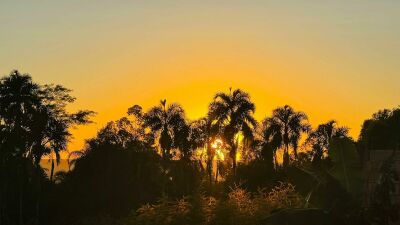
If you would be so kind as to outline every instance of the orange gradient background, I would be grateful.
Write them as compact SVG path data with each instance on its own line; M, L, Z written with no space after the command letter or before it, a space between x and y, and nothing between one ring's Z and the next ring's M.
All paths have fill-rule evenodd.
M124 116L128 107L138 103L146 109L159 103L159 99L180 103L185 109L189 120L206 115L208 105L217 91L228 91L229 87L240 88L250 93L257 107L256 118L260 120L269 115L274 108L287 104L307 113L313 126L331 119L351 128L351 135L357 139L363 120L379 109L396 107L400 102L400 15L398 11L400 3L393 1L290 1L88 1L27 1L23 3L16 1L7 0L0 2L0 73L6 76L13 68L30 74L38 83L57 83L73 89L78 101L69 110L88 109L96 111L95 123L73 130L74 138L69 146L69 150L82 149L85 139L93 136L107 122Z

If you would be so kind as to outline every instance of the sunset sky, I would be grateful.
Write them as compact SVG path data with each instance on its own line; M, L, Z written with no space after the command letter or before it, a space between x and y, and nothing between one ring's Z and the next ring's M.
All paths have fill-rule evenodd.
M240 88L250 93L257 107L256 118L260 120L271 113L272 109L287 104L307 113L313 126L332 118L351 128L351 136L357 138L363 120L379 109L397 107L400 103L400 1L390 0L285 1L219 0L208 1L170 0L151 1L117 0L42 0L38 1L0 0L0 75L8 75L13 68L25 73L30 73L36 82L61 84L73 90L77 100L70 110L87 109L96 111L95 124L79 128L73 131L75 138L69 147L70 151L82 148L85 138L91 137L108 121L117 119L125 115L128 107L138 104L146 108L158 104L160 99L166 98L170 102L177 102L184 106L189 119L195 119L206 114L208 105L217 91L228 91L229 87Z

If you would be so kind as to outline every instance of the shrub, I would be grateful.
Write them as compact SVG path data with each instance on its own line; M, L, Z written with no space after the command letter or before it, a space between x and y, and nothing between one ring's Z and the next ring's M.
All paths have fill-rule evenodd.
M164 225L187 224L198 224L211 225L216 224L221 225L225 224L229 225L234 224L247 225L258 224L260 219L263 218L272 212L279 209L296 208L303 206L305 201L296 191L294 186L289 183L283 183L281 182L268 193L265 189L261 189L256 193L253 194L240 187L236 186L230 190L226 198L217 199L211 196L197 195L191 198L183 198L176 200L170 200L165 196L155 205L145 204L135 211L127 224L134 225L138 224L149 225L153 225L157 224Z
M273 210L289 208L298 208L304 206L305 201L304 200L304 199L301 195L296 192L295 188L292 184L288 183L279 182L279 185L275 186L268 194L268 196L266 196L266 200L267 200L269 205Z

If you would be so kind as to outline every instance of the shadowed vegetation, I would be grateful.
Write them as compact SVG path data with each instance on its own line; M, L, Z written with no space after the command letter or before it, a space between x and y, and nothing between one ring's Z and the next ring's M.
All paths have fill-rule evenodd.
M10 225L15 224L122 224L126 225L147 224L273 224L353 224L394 224L399 218L399 204L393 196L397 191L399 178L395 160L400 142L400 108L381 110L364 122L359 139L355 141L348 135L349 129L341 126L334 120L312 127L305 112L299 111L287 105L274 109L270 115L259 123L254 117L256 108L249 94L243 90L230 88L228 92L218 92L210 101L208 113L202 118L191 121L186 118L183 106L164 100L147 110L138 105L131 106L124 117L108 123L98 131L96 136L87 140L83 149L68 153L69 170L54 173L54 166L60 162L60 153L65 150L71 136L70 129L90 123L94 112L86 110L71 113L66 108L75 101L70 90L60 85L41 85L33 81L30 75L15 71L0 79L0 224ZM368 153L379 149L390 149L394 153L380 165L379 179L371 192L366 193L364 189L366 177L363 171ZM41 160L51 160L51 167L47 172L39 164Z

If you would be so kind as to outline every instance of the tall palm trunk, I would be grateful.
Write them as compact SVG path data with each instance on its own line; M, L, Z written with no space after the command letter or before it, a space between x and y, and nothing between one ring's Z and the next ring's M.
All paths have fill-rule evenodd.
M287 144L285 144L283 159L283 163L284 167L288 167L289 165L289 159L290 161L289 157L290 159L289 154L289 145Z
M236 159L237 149L236 145L234 145L232 151L231 158L232 156L232 164L233 174L235 178L236 176L236 170L237 164Z
M293 150L296 161L298 158L298 150L297 152L298 148L299 147L295 146L294 145Z
M188 170L186 169L189 169L192 165L190 159L185 159L187 158L183 159L183 168L181 169L182 173L183 182L185 185L185 194L188 195L190 191L190 182L187 182L187 181L189 177L187 172ZM186 167L188 167L190 167L188 168Z
M54 169L54 160L52 156L51 161L51 168L50 177L50 181L53 181Z
M274 149L273 155L274 159L274 166L275 170L276 170L279 164L276 153L277 149Z
M217 158L216 165L216 171L215 182L217 183L218 182L219 168L219 161Z
M209 179L210 184L211 184L213 179L212 178L212 160L208 159L207 162L207 171Z
M207 171L209 178L210 185L212 182L212 170L213 164L212 166L213 159L213 155L211 151L211 145L210 141L208 141L207 146Z
M236 137L238 138L231 143L233 143L232 148L232 153L231 155L233 164L232 166L233 170L233 174L235 178L236 176L237 160L237 155L239 144L239 137Z
M167 169L167 164L165 156L164 158L163 156L161 160L162 162L161 166L162 168L162 193L164 197L166 194L166 188L167 180L167 178L168 180L166 171ZM164 151L163 149L162 152Z
M236 156L237 152L235 149L233 152L233 158L232 156L233 160L233 166L232 164L233 172L234 177L236 177L236 169L237 165Z

